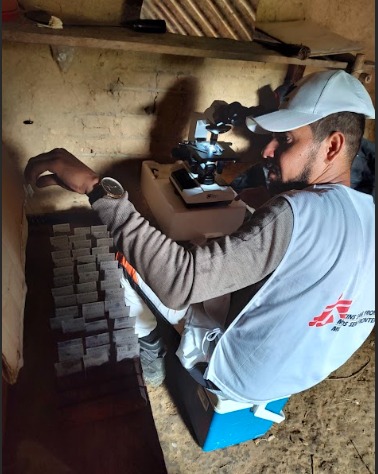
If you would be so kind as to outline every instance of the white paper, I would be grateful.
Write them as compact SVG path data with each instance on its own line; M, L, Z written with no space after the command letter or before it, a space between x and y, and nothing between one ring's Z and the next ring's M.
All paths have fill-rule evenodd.
M101 261L100 264L100 269L103 270L111 270L118 269L118 261L113 259L114 260L106 261ZM111 255L113 255L112 253Z
M70 316L75 317L79 315L79 310L78 306L74 305L76 306L72 306L61 308L56 308L55 311L55 315L56 317L63 316Z
M128 307L126 305L123 297L120 298L112 300L106 300L104 303L105 307L104 305L106 311L115 311L122 310L126 307Z
M72 242L73 248L76 249L90 248L89 249L92 247L92 243L91 240L78 240L80 241L76 241Z
M84 264L78 264L77 267L77 271L79 275L79 277L81 273L92 272L96 271L97 267L96 268L96 263L88 263Z
M76 289L77 293L86 293L90 292L97 291L97 282L95 281L89 281L91 282L80 283L76 284Z
M50 327L53 330L60 330L62 329L61 325L62 321L70 319L74 319L72 315L66 315L64 316L58 316L52 317L49 319Z
M93 354L87 355L86 354L83 358L84 366L86 369L91 367L100 366L109 362L110 357L107 351L102 351L98 354L92 355Z
M105 316L105 314L104 301L99 301L99 302L84 304L82 306L82 312L83 316L86 320L95 318Z
M98 300L98 293L96 290L95 292L85 293L80 293L76 295L78 304L85 304L95 302L99 301Z
M113 253L106 253L102 254L98 254L97 257L97 262L102 263L100 262L111 261L115 261L115 254Z
M105 225L95 225L90 227L90 231L93 235L93 232L106 232L107 230L107 226Z
M71 257L71 250L58 250L56 251L52 251L51 254L53 261L57 259L62 259Z
M75 294L68 294L70 295L56 296L53 297L55 306L56 308L63 307L72 306L77 304L77 295Z
M81 332L85 330L85 323L84 318L75 318L72 320L63 320L61 324L63 333L70 333Z
M93 233L92 231L92 236L97 239L106 238L108 238L110 236L110 232L108 231L94 231Z
M88 248L81 248L77 249L72 249L72 255L74 259L78 259L80 257L89 256L90 254L90 249Z
M113 289L105 290L105 300L106 300L125 297L124 296L124 289L122 288L118 288L120 289Z
M86 355L96 355L94 356L104 353L106 353L110 355L110 344L104 344L106 345L91 347L87 347L86 350Z
M60 296L74 294L74 286L72 285L67 285L69 286L65 286L51 289L51 292L53 296Z
M74 265L72 264L73 265L59 267L53 268L53 272L54 276L58 276L69 275L73 274L74 269Z
M58 236L54 236L50 237L50 242L52 245L56 245L58 243L69 243L69 240L67 235L62 235Z
M123 270L122 268L119 268L115 269L104 269L104 279L111 279L109 280L117 279L121 279L123 275Z
M90 227L76 227L78 228L74 228L74 233L75 235L82 234L90 234L91 230L90 231Z
M112 280L104 280L100 281L100 289L102 290L117 289L121 287L120 285L120 281L119 279L116 279Z
M119 317L114 319L114 330L128 328L135 328L136 317Z
M124 305L123 307L115 309L111 308L109 310L109 319L114 319L126 317L129 317L130 309L130 307Z
M65 257L67 258L55 259L53 260L55 268L56 267L66 267L72 265L73 265L73 258L71 257ZM70 252L72 251L67 251Z
M96 257L97 256L88 254L88 255L77 256L77 258L76 260L78 264L95 263L96 263ZM83 251L86 250L91 251L88 249L79 249Z
M70 224L68 223L63 223L61 224L56 224L52 226L53 228L53 232L54 234L63 233L70 233L71 231Z
M133 344L138 342L138 337L135 333L134 329L132 328L125 328L127 329L122 329L113 331L113 342L118 346L123 346L129 344Z
M65 361L70 360L77 359L84 355L84 351L83 342L81 338L70 340L68 341L58 342L58 355L59 361Z
M111 262L115 260L115 254L113 253L101 253L97 255L97 262L101 264L101 262Z
M108 331L108 321L105 319L101 320L95 321L94 322L90 322L85 324L85 329L86 333L102 331Z
M107 254L109 253L109 247L107 246L103 246L101 247L93 247L92 250L92 255L96 255Z
M64 235L60 236L56 236L50 237L50 242L54 249L70 249L71 246L67 235Z
M117 346L116 349L116 361L118 362L125 359L130 359L135 357L139 357L140 352L140 348L139 344L128 344L124 346Z
M68 238L71 243L74 242L80 241L82 240L86 240L86 234L75 234L77 235L72 235L68 236Z
M96 335L88 336L85 339L86 343L86 347L92 347L99 346L110 343L110 336L108 332Z
M54 287L68 286L69 285L74 283L74 276L72 273L71 275L55 276L53 279Z
M113 247L114 243L113 238L109 237L106 238L96 239L96 246L99 247Z
M98 281L99 277L99 271L94 271L90 272L84 272L80 274L79 275L79 283L83 283L91 281Z

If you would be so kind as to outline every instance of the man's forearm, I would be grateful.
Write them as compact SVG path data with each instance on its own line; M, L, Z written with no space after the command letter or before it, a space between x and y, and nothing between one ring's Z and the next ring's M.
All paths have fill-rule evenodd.
M152 289L166 306L177 309L187 306L191 297L191 290L194 266L192 261L193 257L190 253L160 232L138 213L131 202L125 197L119 200L107 199L100 199L93 204L93 208L98 214L102 222L106 224L114 240L118 250L122 252L130 263L134 266L142 278Z
M175 309L180 309L190 304L205 301L218 296L233 292L259 281L274 270L280 261L290 240L292 225L292 213L289 205L283 200L273 208L258 213L242 226L238 233L215 240L202 247L196 247L190 251L174 242L148 223L135 209L126 196L118 200L106 198L97 200L93 205L100 218L108 227L118 248L136 269L141 276L166 306Z

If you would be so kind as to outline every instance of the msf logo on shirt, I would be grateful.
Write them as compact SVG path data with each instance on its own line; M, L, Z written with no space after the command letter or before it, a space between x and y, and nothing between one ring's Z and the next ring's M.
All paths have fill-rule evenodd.
M330 324L334 322L334 315L337 319L345 319L349 309L352 303L352 300L341 299L343 295L341 295L336 303L326 306L325 310L318 316L316 316L309 322L309 326L321 327L327 324Z

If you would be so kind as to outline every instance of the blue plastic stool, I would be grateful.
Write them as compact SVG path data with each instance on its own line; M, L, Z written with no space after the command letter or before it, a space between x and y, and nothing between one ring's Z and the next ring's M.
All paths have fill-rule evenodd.
M264 406L254 406L235 402L228 400L221 400L196 382L182 365L175 354L169 353L165 356L166 366L166 383L172 397L184 421L199 445L205 451L210 451L237 444L263 436L272 426L274 422L282 422L285 417L282 410L289 398L285 398L271 402Z
M255 439L266 434L275 422L279 423L285 419L282 409L288 400L288 398L286 398L270 402L264 406L260 405L256 406L218 399L214 394L199 386L197 394L202 400L204 410L209 411L212 415L209 423L205 428L202 424L195 423L197 430L206 429L201 433L197 432L197 436L201 439L201 446L204 451L210 451L241 443L245 441Z

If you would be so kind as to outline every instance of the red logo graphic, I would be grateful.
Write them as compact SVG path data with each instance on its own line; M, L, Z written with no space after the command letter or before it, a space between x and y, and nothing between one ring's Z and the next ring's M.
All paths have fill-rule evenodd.
M345 319L348 311L352 303L352 300L347 300L343 299L341 294L339 298L335 304L326 306L325 310L318 316L314 317L312 321L309 322L309 326L320 327L330 323L334 322L334 316L335 312L337 316L342 319Z

